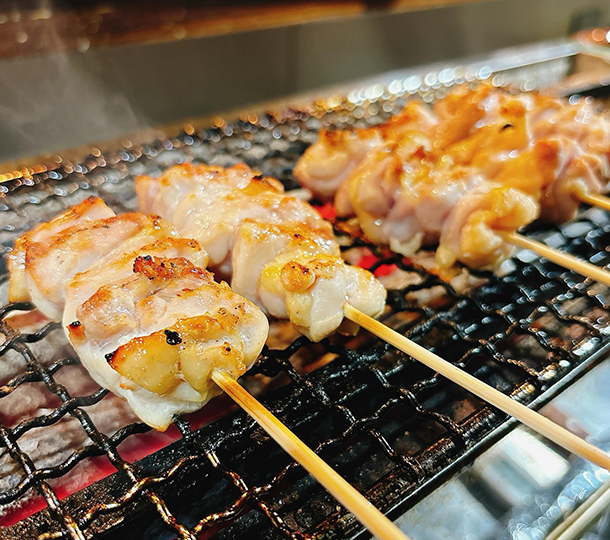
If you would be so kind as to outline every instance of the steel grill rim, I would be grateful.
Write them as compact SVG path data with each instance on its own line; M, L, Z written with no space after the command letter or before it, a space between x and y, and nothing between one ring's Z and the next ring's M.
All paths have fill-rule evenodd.
M153 530L163 537L192 538L200 537L247 538L264 531L269 537L312 538L351 537L362 533L362 527L275 446L245 414L237 411L194 432L185 418L175 420L182 439L134 464L124 459L117 447L131 437L151 429L141 424L125 425L109 436L99 431L86 410L106 397L105 389L74 398L55 378L59 371L78 362L74 357L60 358L45 366L31 350L59 328L52 323L30 335L11 329L6 318L13 312L32 308L26 304L6 304L0 311L0 331L7 338L0 346L0 355L20 354L26 367L0 389L0 402L23 385L39 382L62 403L43 415L27 418L11 428L0 424L0 445L22 469L22 479L0 494L0 506L14 502L35 489L48 508L0 532L0 539L17 534L42 538L88 538L105 531L111 534L133 518L139 524L154 515L160 525ZM396 512L418 499L513 425L511 420L377 340L367 338L354 349L346 338L325 339L319 347L300 337L284 350L265 350L247 379L260 375L285 378L289 383L265 394L263 402L384 511ZM345 233L345 223L335 220L335 230L344 242L343 252L364 247L377 257L372 270L391 265L420 277L421 281L389 292L385 322L523 402L539 406L596 363L609 348L607 289L544 261L515 258L513 271L501 278L485 272L472 273L484 282L466 295L407 260ZM387 94L357 105L346 99L332 105L318 102L309 110L293 110L182 135L120 152L89 157L83 164L66 166L0 184L0 213L27 229L86 195L98 194L117 211L133 210L133 194L125 196L134 176L189 159L225 165L243 161L295 188L290 169L322 124L350 124L362 113L359 124L397 112L404 99L399 94ZM24 434L59 422L70 416L80 423L89 441L56 466L40 467L18 444ZM577 220L589 232L583 237L566 235L562 227L532 227L531 235L560 238L566 250L607 265L610 222L603 213L587 210ZM62 500L52 483L95 456L106 456L118 472ZM299 353L322 350L337 355L331 362L304 375L291 364ZM445 305L421 305L411 296L442 288ZM230 503L206 513L213 505L205 495L215 490ZM280 465L268 473L252 470L266 465L260 455L275 457ZM1 239L6 251L21 230L5 230ZM187 511L179 505L186 500L195 506ZM192 471L206 479L204 490ZM198 507L193 492L200 495L202 508ZM410 316L397 323L396 314ZM2 269L0 287L7 279Z

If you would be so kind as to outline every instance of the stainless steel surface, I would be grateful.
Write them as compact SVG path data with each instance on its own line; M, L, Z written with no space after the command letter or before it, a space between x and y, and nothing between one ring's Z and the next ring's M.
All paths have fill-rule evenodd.
M570 458L524 427L519 427L493 446L464 471L409 510L396 521L406 533L419 540L436 540L444 538L456 538L472 540L542 540L548 538L565 540L580 538L589 530L588 540L608 539L607 532L595 532L599 519L610 511L607 505L610 473L601 469ZM562 418L565 425L587 435L591 439L604 442L606 448L610 447L610 416L606 413L610 408L610 364L607 360L542 409L543 413ZM556 522L561 524L553 532L553 526Z

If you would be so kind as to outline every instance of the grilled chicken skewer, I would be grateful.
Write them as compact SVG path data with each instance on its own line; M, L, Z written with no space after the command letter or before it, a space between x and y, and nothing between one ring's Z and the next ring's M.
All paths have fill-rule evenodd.
M197 410L220 391L210 378L213 368L223 369L235 377L244 373L255 361L267 338L268 320L254 304L232 292L226 283L217 284L205 269L209 257L196 241L178 238L177 229L161 218L132 212L118 216L99 199L91 198L20 237L10 254L8 264L11 275L9 296L11 301L31 301L51 320L62 320L69 340L93 378L101 385L127 400L134 411L144 422L159 430L166 429L174 415Z
M438 264L448 267L458 260L474 268L494 268L511 253L512 249L505 236L539 217L558 223L573 218L580 200L593 204L600 198L596 194L608 190L608 150L610 146L610 121L596 112L591 102L583 100L572 103L540 94L512 95L483 85L474 91L462 88L452 93L424 113L418 111L426 107L419 102L411 102L402 114L381 127L333 133L332 145L326 132L307 150L295 168L296 178L320 197L327 198L335 194L335 206L340 216L356 215L365 234L374 242L388 245L395 251L409 256L422 245L439 243ZM355 140L372 141L371 130L376 134L377 145L368 145L366 152L354 150ZM339 161L344 164L342 171L336 166ZM340 178L338 185L331 178Z
M409 540L404 534L236 382L257 358L268 334L268 322L262 312L249 301L232 292L226 283L216 283L205 269L209 257L196 241L178 238L176 229L159 217L134 213L118 216L99 199L91 198L18 238L8 260L11 277L9 297L11 301L31 301L51 319L63 321L68 338L93 378L102 386L125 398L138 416L154 428L165 431L174 415L197 410L223 389L234 399L295 459L300 463L374 534L385 540Z
M308 204L284 193L282 185L276 179L259 177L245 164L226 169L202 165L185 164L172 167L155 179L144 176L136 179L136 189L141 211L158 214L174 224L182 235L194 238L210 253L210 266L231 281L233 290L254 302L272 316L289 319L300 331L316 342L337 330L350 330L350 323L344 324L344 306L349 303L371 316L378 316L384 308L386 292L382 285L366 270L345 264L330 223L322 219L315 209Z
M340 305L342 315L433 369L542 434L564 448L601 466L610 469L610 458L607 454L539 414L468 374L374 319L351 304L347 294ZM157 211L166 212L166 216L174 219L184 227L190 226L195 233L197 227L202 227L201 235L205 238L214 235L215 227L222 229L222 214L211 223L210 210L213 204L208 203L203 206L206 211L205 217L189 222L188 212L195 216L201 215L197 208L198 200L204 199L208 186L205 179L213 175L216 181L227 182L226 178L238 170L241 174L247 170L245 165L226 170L216 167L184 165L170 168L157 180L145 176L136 180L136 188L141 206L148 211L152 204ZM264 286L271 290L275 279L276 288L286 287L286 283L281 283L283 271L291 271L294 263L283 266L285 259L281 257L278 265L273 259L271 267L255 263L247 266L253 283L264 281ZM245 219L241 227L231 232L238 246L243 236L261 240L260 250L263 255L267 247L265 236L270 227L281 228L282 222L275 214L276 222L272 224ZM238 196L229 196L221 205L231 220L231 226L235 226L234 213L243 210L242 206L232 207L232 201L244 202L243 193ZM233 282L239 268L239 248L233 246ZM316 236L312 234L310 248L317 250ZM165 201L163 197L178 193L177 200ZM292 259L299 253L288 250L287 256ZM195 193L184 188L189 182ZM307 237L298 239L300 247ZM245 190L252 191L258 188L248 186ZM301 228L297 234L304 235L305 231ZM181 181L178 187L173 184L176 180ZM282 252L284 244L280 244L279 251ZM262 268L262 276L256 272ZM190 175L196 177L187 180Z

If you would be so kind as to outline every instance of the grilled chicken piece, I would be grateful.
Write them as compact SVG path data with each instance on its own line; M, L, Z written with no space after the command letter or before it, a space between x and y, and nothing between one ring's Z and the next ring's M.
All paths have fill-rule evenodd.
M197 239L210 255L210 265L225 278L232 274L231 253L240 226L247 219L256 219L264 222L277 223L288 220L314 225L321 223L322 219L312 207L293 197L285 195L282 184L275 179L258 176L244 164L226 169L201 165L184 164L170 168L159 178L141 177L135 180L141 211L158 213L178 227L182 236Z
M492 87L482 85L478 90L460 89L450 94L431 108L420 101L409 101L403 111L386 122L370 128L350 130L322 130L317 141L307 149L294 168L294 176L302 184L323 200L328 200L337 195L336 204L341 215L349 215L349 206L344 185L358 166L370 156L385 148L397 149L402 147L410 155L422 146L432 150L431 141L436 155L440 156L446 148L466 137L477 122L484 118L490 105L486 104L492 92Z
M335 198L335 206L339 215L349 217L353 212L347 184L353 174L358 174L359 167L373 156L378 156L381 151L396 152L404 159L423 149L431 155L441 156L445 149L467 136L474 124L485 116L486 110L483 104L491 92L490 87L483 87L471 97L469 91L461 90L449 95L432 108L420 101L409 101L402 112L383 123L369 128L350 130L322 130L317 141L307 149L294 168L294 177L323 201Z
M428 107L420 102L412 101L407 104L401 113L382 124L370 128L351 130L324 130L320 132L319 139L307 149L293 170L296 179L322 200L330 200L353 171L371 154L379 150L387 143L395 143L411 137L415 134L421 135L436 125L436 119ZM348 211L342 211L343 215Z
M17 238L14 246L7 256L7 266L10 274L9 293L9 302L32 301L29 290L28 277L26 270L26 254L30 246L44 242L55 236L65 229L75 226L80 226L94 220L109 218L116 214L99 198L89 197L79 204L60 214L48 222L43 223Z
M482 121L494 105L493 97L494 87L483 84L473 90L466 86L459 87L434 104L433 111L438 121L430 135L434 142L435 149L441 151L467 137L471 132L478 122Z
M554 98L541 94L531 94L534 101L531 116L532 134L535 139L555 137L565 137L573 142L582 145L583 149L607 154L610 134L610 120L606 114L602 114L598 111L596 103L590 98L584 98L568 101Z
M607 158L603 155L583 151L579 145L568 139L562 138L554 141L561 147L560 160L554 181L550 183L540 199L541 207L541 216L544 220L556 223L562 223L574 218L577 212L582 195L603 193L608 191L608 181L610 177Z
M542 217L546 220L559 223L567 221L575 216L578 207L579 199L582 195L604 193L610 189L610 120L606 115L597 113L595 104L589 99L582 99L568 103L559 100L554 104L540 95L536 95L537 99L540 103L535 117L532 122L532 131L535 139L553 139L561 146L561 164L557 171L556 180L549 186L541 200Z
M319 341L339 328L343 322L345 304L349 303L373 317L379 315L384 308L386 291L370 272L357 267L346 265L342 258L329 223L324 222L317 228L299 224L286 224L276 225L248 220L241 227L233 252L233 273L232 286L235 292L250 299L274 317L289 319L295 327L313 341ZM351 331L351 326L343 325L342 330Z
M80 286L71 287L64 316L64 322L70 341L94 379L101 385L126 399L136 414L144 421L158 430L165 430L175 414L195 411L220 392L210 377L213 369L227 370L233 377L239 377L253 364L264 344L268 333L268 320L254 304L234 293L226 283L217 284L210 273L194 265L189 258L200 263L205 257L197 242L171 239L142 248L143 255L122 256L106 262L114 268L114 273L100 263L97 271L92 270L79 276ZM159 254L172 255L180 254L188 257L164 257ZM93 288L95 293L86 299Z
M346 201L344 184L355 169L367 156L378 151L390 141L396 143L417 133L431 144L429 158L459 165L472 165L483 169L487 176L493 177L495 169L506 159L514 158L517 152L525 151L537 141L555 138L565 138L579 145L582 151L603 160L607 178L608 174L608 149L610 145L610 123L608 118L597 113L594 102L589 99L583 99L572 102L539 93L513 95L489 85L482 84L473 90L466 86L458 88L439 101L431 108L419 101L409 102L404 111L383 124L371 128L349 131L321 132L320 139L307 150L295 167L295 176L304 185L323 198L329 198L338 191L339 212L345 215ZM315 171L319 169L325 171L318 180ZM335 162L349 165L333 168ZM390 149L399 152L401 144Z
M592 154L582 152L578 145L564 138L555 138L536 142L531 147L514 158L503 162L493 180L505 186L515 188L535 198L539 203L541 216L544 220L560 223L573 218L579 205L579 195L587 193L600 191L601 160Z
M515 198L517 190L537 201L553 182L559 165L560 145L555 141L542 141L513 159L506 159L486 169L494 173L492 177L482 174L485 169L464 165L445 165L443 161L435 163L428 159L404 161L396 154L381 153L368 159L349 180L350 200L362 229L369 239L376 243L388 245L394 251L410 257L421 245L437 243L441 239L441 253L438 258L439 263L452 264L458 260L479 268L479 263L486 267L502 261L503 255L508 255L511 251L492 230L497 225L502 232L513 231L527 223L524 219L537 217L539 210L531 211L528 198ZM485 233L493 243L488 247L480 240L484 237L479 226L473 228L472 223L482 223L480 214L481 204L490 212L494 209L489 206L493 202L499 204L497 220L486 214L484 220ZM498 191L483 187L490 182L489 186L505 186L506 197L498 195ZM467 212L479 213L471 219Z
M273 316L289 318L302 332L317 341L337 329L343 320L343 307L347 301L356 303L356 293L361 294L363 311L370 315L377 315L384 306L385 290L367 271L346 267L329 224L309 204L284 194L278 180L257 177L244 164L224 171L215 167L184 165L167 170L157 181L144 176L135 181L142 210L158 212L177 226L182 235L195 237L210 254L211 264L225 274L232 272L232 286L235 291L251 299ZM301 285L285 276L301 273ZM290 264L297 265L293 273ZM237 181L235 169L240 173Z
M350 174L368 154L372 150L377 149L385 144L381 134L373 129L352 131L334 130L324 130L320 132L319 139L307 149L296 165L293 172L296 179L318 197L324 200L332 199L335 193Z
M132 238L133 245L144 245L156 239L177 235L176 229L167 222L160 218L137 213L130 213L101 219L82 219L77 223L62 229L39 240L26 239L18 241L18 245L25 245L25 285L29 297L40 311L52 320L60 320L64 305L66 284L79 272L84 271L100 258L120 248L122 243ZM11 279L20 280L22 274L19 270L14 278L11 274Z
M460 198L469 190L483 182L484 178L470 169L434 167L417 155L405 161L396 153L379 152L366 160L352 175L348 183L349 200L363 231L369 239L375 243L389 245L391 249L408 257L423 245L437 243L447 217Z
M261 181L260 185L265 186L271 191L283 192L283 185L275 179L261 177L254 172L246 164L241 164L228 168L214 166L194 165L190 162L168 168L159 178L153 178L142 176L136 179L135 187L141 209L147 213L162 215L169 213L174 213L177 205L187 196L203 196L204 192L211 190L210 198L217 198L230 193L235 188L244 188L248 186L253 178ZM176 216L184 219L188 216Z
M134 260L138 257L160 257L172 259L185 259L197 267L206 269L208 261L208 255L195 240L171 237L167 237L148 243L150 239L143 235L136 235L120 244L117 249L98 260L93 265L83 272L76 274L66 287L66 304L63 319L68 325L65 313L74 313L77 307L90 298L102 284L111 283L118 278L123 276L127 277L132 275ZM120 321L124 315L120 310L113 314L112 318Z
M440 153L435 140L434 145L436 157L442 164L458 166L471 166L476 168L492 179L506 161L512 159L520 152L525 150L530 146L531 136L527 115L528 111L526 102L516 97L499 96L493 113L489 113L481 124L466 137L454 143Z
M522 226L535 220L539 212L539 206L534 198L517 189L492 182L487 182L476 187L461 198L445 222L436 254L437 262L444 267L451 267L457 260L472 268L493 268L509 257L513 249L502 237L499 233L516 231Z

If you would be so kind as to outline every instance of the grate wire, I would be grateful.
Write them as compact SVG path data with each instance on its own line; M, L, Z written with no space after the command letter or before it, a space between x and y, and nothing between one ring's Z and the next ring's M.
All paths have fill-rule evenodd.
M23 476L0 492L0 511L37 492L48 508L0 532L0 538L23 537L84 539L130 527L135 520L142 528L129 530L134 538L317 538L351 537L362 530L295 462L289 461L246 415L238 411L194 431L188 418L176 418L179 441L136 463L125 458L118 447L150 431L146 425L127 422L109 435L97 426L88 411L107 402L108 392L100 388L77 397L57 379L66 369L79 365L72 352L46 362L33 349L54 348L53 336L61 331L55 323L22 332L11 325L13 314L31 311L32 305L7 303L0 310L0 361L16 355L24 361L0 386L0 447L20 468ZM302 336L280 348L267 348L246 378L252 385L261 380L285 381L264 395L267 406L381 509L386 511L407 503L464 459L483 448L508 418L382 342L365 335L354 338L333 337L315 345ZM592 365L610 344L608 289L540 259L527 259L527 253L517 254L504 276L472 271L463 283L447 282L425 271L420 261L409 260L370 244L341 219L334 222L346 258L372 257L371 271L405 276L405 281L389 290L384 322L523 403L543 402L582 370ZM136 209L131 180L139 174L158 174L164 167L189 160L228 165L242 161L280 179L288 189L297 187L290 171L322 125L361 125L379 120L399 110L407 96L389 94L369 100L343 102L246 119L136 147L129 145L121 153L92 155L82 164L63 163L58 169L25 176L0 185L1 245L6 253L17 235L90 195L99 195L118 212ZM576 220L585 236L570 232L569 227L534 226L529 233L538 238L560 240L563 249L604 266L610 261L610 219L602 212L588 208ZM64 460L42 467L19 443L35 431L61 425L72 418L86 435ZM4 420L2 402L30 384L42 384L61 404L25 417L11 427ZM117 473L65 499L58 494L62 478L100 456L106 456ZM0 295L6 295L7 273L0 267ZM317 367L316 361L326 355L334 359Z

